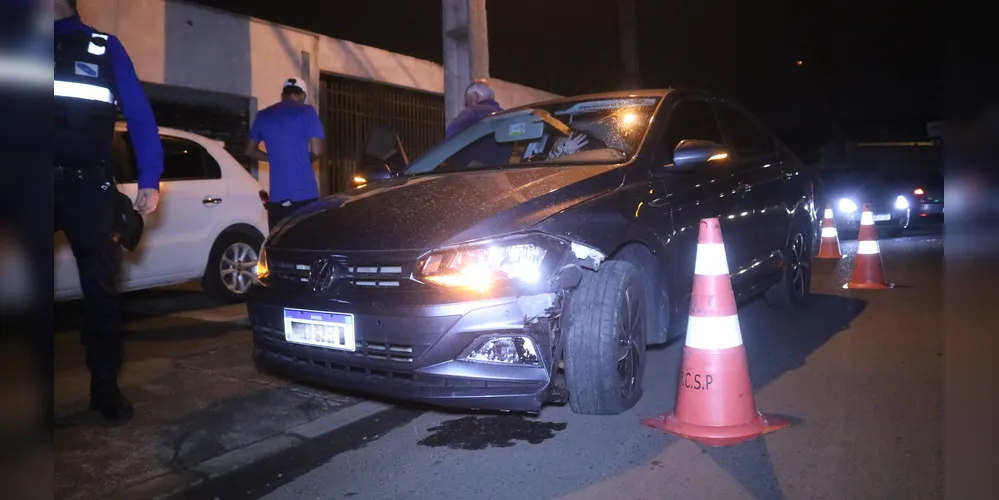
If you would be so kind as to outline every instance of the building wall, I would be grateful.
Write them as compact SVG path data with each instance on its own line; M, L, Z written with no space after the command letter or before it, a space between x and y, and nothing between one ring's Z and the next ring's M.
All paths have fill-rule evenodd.
M133 60L139 79L145 81L254 97L261 109L278 101L282 83L289 77L308 78L312 97L317 95L321 71L441 94L444 90L443 68L439 64L387 51L176 0L79 0L79 9L84 22L119 37ZM556 97L551 93L500 80L493 80L499 102L506 108ZM267 164L260 164L259 179L263 189L268 189ZM308 54L309 67L308 76L303 70L303 52Z

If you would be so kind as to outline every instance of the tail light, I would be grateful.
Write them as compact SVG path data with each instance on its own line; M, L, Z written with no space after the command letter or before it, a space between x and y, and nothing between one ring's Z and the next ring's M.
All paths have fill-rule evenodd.
M268 191L260 190L258 194L259 194L260 199L266 211L267 208L268 210L269 196Z
M914 190L914 194L918 196L920 196L924 194L924 190L921 188L917 188Z

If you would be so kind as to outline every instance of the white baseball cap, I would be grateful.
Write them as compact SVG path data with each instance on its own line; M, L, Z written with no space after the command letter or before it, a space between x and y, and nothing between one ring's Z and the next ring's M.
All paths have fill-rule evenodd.
M283 86L286 90L289 87L294 87L303 93L307 93L304 83L300 80L295 78L290 78L286 80Z

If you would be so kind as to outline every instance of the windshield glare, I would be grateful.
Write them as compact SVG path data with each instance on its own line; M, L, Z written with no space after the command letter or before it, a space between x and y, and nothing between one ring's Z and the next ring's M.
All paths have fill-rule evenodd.
M518 119L516 115L502 114L490 117L434 147L410 166L402 175L456 172L492 168L574 164L575 165L626 162L634 156L659 101L660 97L633 97L616 99L595 99L567 102L531 109L533 115ZM508 141L517 134L532 130L531 126L542 128L540 135L527 133L528 139ZM550 114L550 119L538 120L537 115Z

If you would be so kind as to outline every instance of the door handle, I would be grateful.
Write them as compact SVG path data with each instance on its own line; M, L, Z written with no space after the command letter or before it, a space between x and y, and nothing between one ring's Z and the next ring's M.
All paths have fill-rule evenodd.
M221 204L222 200L221 198L216 198L211 196L207 196L203 199L202 203L208 206Z

